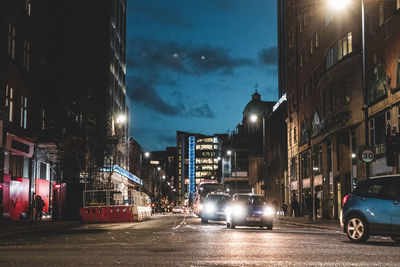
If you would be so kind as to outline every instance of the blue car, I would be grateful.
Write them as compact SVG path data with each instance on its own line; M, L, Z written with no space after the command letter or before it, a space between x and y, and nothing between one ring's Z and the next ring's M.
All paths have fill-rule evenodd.
M371 178L365 181L360 181L352 193L344 197L342 204L342 209L340 217L340 222L344 232L346 233L350 241L359 243L367 241L370 235L390 236L396 242L400 242L400 176L386 176Z
M249 194L236 194L232 196L232 201L227 208L226 215L226 227L233 229L237 226L256 226L262 228L266 226L268 230L272 230L273 226L273 220L274 210L268 205L263 197L259 195Z

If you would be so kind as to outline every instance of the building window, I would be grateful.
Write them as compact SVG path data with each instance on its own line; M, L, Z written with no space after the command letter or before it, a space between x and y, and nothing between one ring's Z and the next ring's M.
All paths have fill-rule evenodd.
M319 41L318 34L316 31L314 35L315 44L315 48L318 48L319 46Z
M383 25L384 21L384 3L382 0L379 4L378 19L378 24L379 26Z
M385 148L386 135L390 134L390 111L385 111L387 112L382 113L369 121L370 143L371 146L375 146L377 155L381 155L385 154Z
M31 0L26 0L26 7L25 5L26 12L28 16L31 16L31 8L32 4Z
M317 146L319 147L314 148L312 153L313 161L313 171L315 175L318 175L322 173L322 151L321 146Z
M12 122L13 120L13 116L14 92L13 88L12 88L7 85L6 86L6 102L5 104L8 110L9 114L9 122Z
M400 0L396 0L396 9L400 9Z
M320 119L318 114L319 113L315 111L314 114L312 124L312 136L314 136L318 134L319 134L321 128Z
M24 128L25 130L27 127L27 97L23 96L21 96L21 100L20 117L20 127Z
M337 42L334 46L330 48L325 58L326 64L326 69L329 69L344 57L349 54L352 53L352 33L348 33L348 34Z
M15 59L15 53L16 31L15 26L14 26L10 24L9 23L8 41L8 54L9 56L12 60Z
M314 52L314 42L311 38L310 43L310 54L312 55Z
M301 127L300 140L300 144L302 145L306 143L307 141L308 143L309 137L309 133L307 127L308 129L306 121L303 119L301 123Z
M42 106L41 111L41 129L44 130L45 130L45 110Z
M349 104L351 100L351 93L349 79L345 79L344 82L344 88L343 86L344 90L343 100L345 104Z
M307 150L307 152L303 152L300 157L301 157L301 175L303 179L306 178L310 177L310 165L311 167L310 160L310 154Z
M397 69L396 82L397 88L400 88L400 55L399 53L398 58ZM397 0L399 1L400 1L400 0Z
M23 61L23 65L27 72L28 70L29 72L30 60L30 42L26 40L24 42L24 52Z
M299 28L299 32L301 33L303 28L303 22L301 18L301 15L298 21Z
M387 82L387 78L384 66L380 64L379 64L375 66L375 67L368 86L368 97L369 103L372 103L387 95L387 89L388 87Z
M299 66L302 67L303 67L303 52L300 52L299 55Z
M293 157L292 159L291 157L290 164L290 180L292 181L296 181L297 179L297 162L295 157Z

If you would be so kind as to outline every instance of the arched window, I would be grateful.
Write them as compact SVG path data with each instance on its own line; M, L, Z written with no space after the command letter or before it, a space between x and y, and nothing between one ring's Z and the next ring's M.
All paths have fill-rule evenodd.
M301 123L301 130L300 135L301 135L300 139L300 143L301 145L306 143L307 142L308 142L309 137L309 133L306 120L304 118Z
M31 8L32 4L31 0L26 0L25 6L27 15L30 16L31 16Z
M321 124L319 116L317 111L315 111L314 114L312 121L312 137L318 134L319 134L321 128Z
M384 66L381 64L377 64L379 65L376 65L371 76L371 77L368 90L368 97L369 103L371 103L387 94L387 78Z

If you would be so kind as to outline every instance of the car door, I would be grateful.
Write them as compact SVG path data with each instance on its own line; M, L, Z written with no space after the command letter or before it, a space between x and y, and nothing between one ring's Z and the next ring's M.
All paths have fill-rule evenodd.
M396 181L393 186L392 188L393 188L394 195L392 203L393 203L392 210L392 217L391 221L392 227L392 232L399 234L400 234L400 181Z
M369 222L370 229L372 233L389 233L391 229L392 220L393 200L389 198L387 191L388 189L388 184L381 180L375 179L370 181L368 193L360 196L362 210L364 214Z

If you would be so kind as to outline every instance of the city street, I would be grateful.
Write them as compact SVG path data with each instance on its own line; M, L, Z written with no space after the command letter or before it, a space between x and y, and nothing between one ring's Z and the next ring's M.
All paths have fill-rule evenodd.
M69 229L22 233L17 235L2 236L0 240L0 266L18 265L31 266L45 265L49 266L66 265L119 265L142 266L241 266L245 265L274 266L400 266L400 245L393 243L390 238L372 237L367 244L351 244L343 232L333 230L294 226L283 223L276 222L272 231L256 228L238 227L234 229L227 229L224 223L218 222L202 225L199 219L192 215L170 215L153 215L151 220L137 223L93 224L76 226Z

